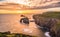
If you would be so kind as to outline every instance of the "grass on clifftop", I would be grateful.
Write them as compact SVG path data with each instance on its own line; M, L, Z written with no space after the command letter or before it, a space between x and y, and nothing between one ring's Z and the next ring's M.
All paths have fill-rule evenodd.
M60 19L60 12L54 12L50 11L52 12L46 12L42 14L38 14L38 16L43 17L51 18L55 18Z
M60 29L60 12L51 11L47 12L46 12L42 14L39 14L33 15L39 18L41 17L48 18L53 18L58 19L58 22L56 26L54 26L58 29ZM33 18L34 18L34 17L33 16Z

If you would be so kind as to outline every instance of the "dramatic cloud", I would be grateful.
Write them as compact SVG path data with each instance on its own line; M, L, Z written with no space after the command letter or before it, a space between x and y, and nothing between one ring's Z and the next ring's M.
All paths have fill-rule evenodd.
M8 2L12 2L22 4L27 5L31 7L33 6L34 7L42 6L49 5L49 4L59 2L60 0L5 0Z
M4 1L2 0L0 0L0 1Z
M53 3L46 6L35 7L32 9L42 9L53 8L60 7L60 2L56 2L58 3Z
M7 2L11 3L15 3L16 5L16 3L22 5L26 5L21 8L24 8L25 6L25 9L27 5L30 9L44 9L51 8L60 7L60 0L5 0L6 2L7 4ZM22 6L17 6L20 7ZM1 0L1 1L2 1L3 0ZM10 3L10 5L11 5L11 4ZM14 5L13 4L13 6L14 6Z
M0 3L5 2L5 0L0 0Z
M0 0L1 1L6 1L4 0Z

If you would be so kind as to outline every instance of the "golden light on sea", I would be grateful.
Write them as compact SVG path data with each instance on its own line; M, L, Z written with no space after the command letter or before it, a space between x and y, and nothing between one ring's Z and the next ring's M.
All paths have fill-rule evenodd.
M51 11L60 11L60 8L52 8L48 9L41 9L29 10L0 10L0 14L39 14L40 12L40 14L44 12Z
M47 11L45 10L0 10L0 14L36 14L41 13Z

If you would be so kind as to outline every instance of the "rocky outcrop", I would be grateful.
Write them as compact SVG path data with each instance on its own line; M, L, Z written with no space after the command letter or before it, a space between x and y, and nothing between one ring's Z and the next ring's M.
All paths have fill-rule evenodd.
M60 12L46 12L48 13L38 14L34 15L33 18L35 19L35 23L39 26L40 26L44 27L42 26L49 27L50 28L50 32L51 36L55 37L60 35L60 31L59 33L60 27L60 21L59 16Z

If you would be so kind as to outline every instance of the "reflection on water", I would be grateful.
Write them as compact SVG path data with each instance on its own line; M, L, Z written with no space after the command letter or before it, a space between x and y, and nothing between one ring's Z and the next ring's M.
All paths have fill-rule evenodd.
M0 14L0 32L11 31L11 33L21 33L31 35L39 36L40 37L45 37L42 35L44 35L42 31L38 29L35 23L34 22L30 22L29 25L29 26L22 24L19 22L21 18L20 15L22 14ZM33 15L28 14L26 15L25 13L25 17L26 16L30 19L28 20L33 20L31 16Z

